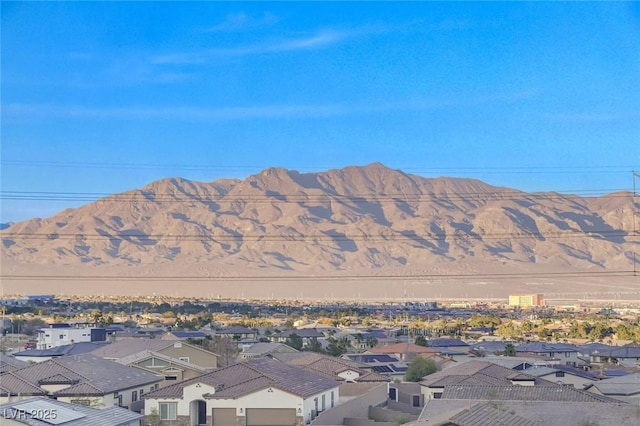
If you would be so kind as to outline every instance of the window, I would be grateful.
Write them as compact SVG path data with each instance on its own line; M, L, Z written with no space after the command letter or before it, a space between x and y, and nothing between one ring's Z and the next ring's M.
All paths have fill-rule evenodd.
M331 394L331 406L333 409L334 405L334 391L332 391Z
M140 397L141 400L142 398L144 393L144 389L140 389L139 393Z
M159 403L160 413L160 420L177 420L177 403Z
M555 373L555 376L558 377L564 377L565 375L566 374L562 371L559 371Z
M565 354L565 358L569 358L571 355L571 353L567 352Z
M60 334L59 337L59 339L64 339L64 335L62 334Z
M324 411L326 407L326 406L325 403L326 405L325 399L326 401L326 396L324 393L322 396L322 402L321 407L322 411Z
M188 357L179 357L179 360L182 361L186 362L190 362L190 358Z
M131 397L132 402L136 402L138 399L138 393L137 391L133 391L132 394L132 399Z
M177 380L177 376L173 375L175 376L165 376L165 380Z

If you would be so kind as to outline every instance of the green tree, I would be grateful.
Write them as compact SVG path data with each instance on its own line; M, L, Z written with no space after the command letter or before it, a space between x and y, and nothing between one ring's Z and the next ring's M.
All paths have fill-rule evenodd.
M310 339L307 345L304 349L305 351L316 352L323 352L322 344L320 343L316 337L314 337Z
M415 344L418 345L426 347L427 345L427 341L425 337L421 335L420 335L415 338Z
M423 377L434 373L438 370L437 366L433 360L421 357L417 357L409 363L407 371L405 376L405 380L411 382L417 382L421 381Z
M516 356L516 351L514 345L511 343L507 343L506 345L505 343L505 348L503 353L505 356L514 357Z
M286 339L285 344L297 350L302 350L303 345L303 341L301 337L294 333L293 333Z

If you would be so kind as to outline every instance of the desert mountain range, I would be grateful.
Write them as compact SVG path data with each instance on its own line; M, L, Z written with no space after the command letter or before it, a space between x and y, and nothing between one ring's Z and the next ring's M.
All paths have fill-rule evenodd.
M2 231L2 267L69 265L110 270L125 274L146 271L212 275L277 273L333 274L346 272L371 274L468 273L506 268L513 271L526 271L539 265L555 270L630 271L634 262L633 250L638 254L638 238L634 234L634 216L638 210L631 193L623 192L594 197L548 193L527 193L508 188L492 186L477 180L454 178L425 178L375 164L316 173L305 173L273 167L243 179L222 179L207 183L171 178L159 180L142 188L110 196L75 209L68 209L46 219L34 219L14 224Z

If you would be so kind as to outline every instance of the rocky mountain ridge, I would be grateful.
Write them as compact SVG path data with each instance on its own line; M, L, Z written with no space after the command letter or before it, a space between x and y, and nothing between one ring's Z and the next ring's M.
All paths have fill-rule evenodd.
M449 273L483 270L506 265L515 270L542 264L558 270L629 270L634 263L633 251L639 252L634 220L638 207L630 193L616 193L598 197L584 197L554 193L527 193L503 187L495 187L474 179L444 178L427 179L375 163L361 167L350 167L318 173L305 173L272 167L245 179L222 179L207 183L175 178L162 179L139 189L109 196L76 209L68 209L46 219L35 219L13 224L2 232L2 263L13 264L139 267L152 265L165 270L187 270L213 274L239 270L328 274L343 271L401 274L441 271Z

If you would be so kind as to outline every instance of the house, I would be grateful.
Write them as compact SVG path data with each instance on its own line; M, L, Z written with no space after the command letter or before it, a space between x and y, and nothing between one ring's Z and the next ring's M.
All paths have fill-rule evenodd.
M555 366L536 367L527 369L526 373L530 375L562 385L570 385L578 389L583 389L587 386L592 384L595 382L600 380L597 375L580 369L564 365L553 365Z
M141 426L143 417L141 414L116 406L101 409L54 400L46 397L32 397L27 399L10 402L0 405L0 416L2 425L11 426L15 425L48 426L52 424L67 426Z
M109 342L79 342L60 346L56 346L49 349L30 349L14 353L13 356L17 359L27 362L40 362L64 356L77 355L91 352L98 349Z
M180 341L176 341L157 339L134 339L114 342L108 345L103 346L92 352L95 355L110 360L117 360L143 352L148 351L156 352L169 357L195 365L208 370L217 368L218 364L218 355L196 346Z
M189 339L204 339L212 335L203 331L171 331L161 336L161 340L181 340L183 341Z
M614 398L618 398L627 401L631 398L637 402L640 397L640 373L634 373L623 376L613 377L601 380L586 387L586 390L595 394L608 396Z
M422 394L425 400L442 398L444 391L451 386L477 385L484 386L534 386L544 384L552 385L552 383L535 377L524 372L518 371L489 362L476 360L472 360L466 362L460 363L445 370L437 372L425 377L420 383L422 387Z
M256 339L256 332L253 330L246 327L235 325L237 326L231 326L216 332L216 335L224 337L232 338L236 340L240 340L246 338Z
M403 380L408 368L407 364L392 356L387 354L344 354L342 358L362 364L363 368L393 379Z
M370 354L387 354L393 356L398 359L405 362L409 362L417 356L430 357L439 355L439 351L435 349L422 346L411 343L402 342L383 346L377 346L366 351L363 353Z
M321 332L313 328L302 328L300 329L296 329L288 330L275 334L270 337L273 342L285 343L294 334L301 338L303 347L307 347L312 339L325 340L325 335Z
M199 376L211 370L196 365L184 360L173 358L158 352L146 350L114 361L117 363L140 369L154 374L163 379L159 387L164 387L179 381Z
M368 371L364 365L347 359L337 358L313 352L300 352L296 353L274 353L269 356L290 365L305 369L316 374L320 374L333 379L338 382L359 383L368 382L386 382L390 379L375 372Z
M526 356L534 355L560 359L561 364L576 366L584 364L579 357L579 352L577 347L573 345L558 343L531 342L525 344L519 345L515 347L516 352L519 356L523 354Z
M453 338L439 338L435 339L431 339L427 341L427 347L437 350L440 355L457 360L457 359L466 358L469 351L469 345L461 340Z
M145 396L145 416L157 413L161 424L173 425L178 424L197 424L232 425L241 424L246 426L267 425L306 425L321 412L333 408L339 399L339 383L332 379L270 358L258 358L219 369L199 377L187 380L155 391Z
M47 328L43 328L38 330L36 349L43 350L78 342L103 342L107 340L107 332L105 328L91 327L73 327L66 324L52 324Z
M152 373L129 367L88 354L56 358L27 366L23 368L0 374L0 403L16 399L22 399L32 396L48 396L60 401L100 407L123 406L137 412L142 409L141 395L159 387L161 379Z
M590 359L592 363L601 363L608 362L616 365L620 365L626 367L636 367L640 366L640 346L624 346L620 347L615 347L604 349L603 348L594 350L590 353Z
M297 350L287 345L282 343L266 342L259 342L251 345L243 346L242 352L239 354L239 358L244 359L249 359L256 358L268 355L274 353L297 353Z

